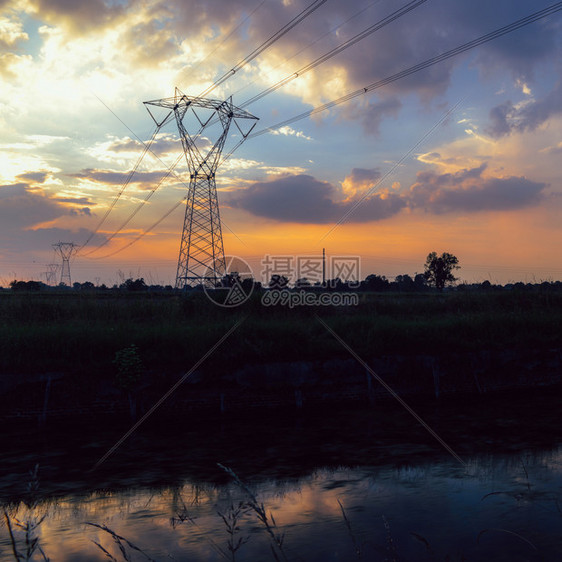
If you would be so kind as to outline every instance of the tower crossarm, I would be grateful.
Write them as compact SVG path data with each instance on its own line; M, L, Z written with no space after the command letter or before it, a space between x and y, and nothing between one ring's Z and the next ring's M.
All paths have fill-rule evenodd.
M171 97L153 100L143 102L145 106L153 106L162 107L169 110L183 112L184 115L191 108L201 108L215 111L220 114L225 114L235 119L250 119L257 120L258 118L246 111L233 105L231 101L225 100L208 99L197 97L193 97L182 94Z

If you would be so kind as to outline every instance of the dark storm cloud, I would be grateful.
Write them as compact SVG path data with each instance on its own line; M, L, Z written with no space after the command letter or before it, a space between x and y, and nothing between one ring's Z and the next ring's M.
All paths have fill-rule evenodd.
M544 197L545 183L531 181L523 177L493 178L482 178L481 175L486 166L482 166L474 169L461 171L455 174L437 174L433 172L420 172L417 176L417 182L412 185L408 198L410 207L423 209L427 212L435 214L452 213L467 213L483 211L504 211L523 208L538 204Z
M90 203L86 202L80 207L71 207L64 203L70 203L80 205L82 198L56 198L50 197L24 183L0 185L0 239L2 252L18 252L50 250L50 244L54 243L59 240L85 240L90 233L85 229L74 231L58 227L49 227L35 228L35 226L44 223L66 216L91 216L91 210L87 207ZM97 235L96 241L104 242L102 235Z
M259 5L256 0L157 0L147 3L100 0L29 0L41 17L54 24L62 21L78 32L102 26L113 27L128 15L135 25L121 29L123 56L128 56L134 65L158 66L181 52L184 40L190 49L212 54L204 64L194 64L186 56L185 67L177 78L188 80L213 79L235 65L311 4L309 0L271 1ZM347 91L352 91L394 74L501 27L542 7L524 0L480 0L448 2L442 0L425 3L316 68L310 86L316 104L319 96L325 101L335 98L326 87L336 68L345 70ZM428 104L448 89L453 71L470 56L482 73L510 70L514 76L532 82L536 65L548 59L556 60L560 49L559 32L555 17L540 21L481 47L473 54L452 58L383 87L380 91L383 96L382 105L374 103L360 111L350 111L348 117L363 120L366 131L376 133L383 119L396 116L400 109L399 96L414 94ZM288 75L327 53L369 26L381 20L397 9L395 3L358 0L353 2L326 2L252 63L257 69L263 57L287 62L286 69ZM348 20L334 33L334 28Z
M23 252L52 252L52 244L62 241L73 241L78 243L87 239L92 232L86 229L73 230L56 227L49 228L29 229L23 229L19 231L17 237L3 237L4 232L0 225L0 235L2 238L2 245L1 249L4 255L12 254L17 257ZM103 244L107 237L97 234L95 240L95 244Z
M399 194L392 192L375 193L365 198L359 202L357 198L339 204L337 207L338 214L335 220L338 221L346 217L345 222L359 223L375 221L389 218L397 214L407 206L407 202Z
M229 69L259 46L310 4L310 0L270 1L258 6L257 0L154 0L148 3L101 0L27 0L41 18L55 25L63 23L80 33L103 26L113 27L129 15L134 25L122 31L123 53L131 56L140 64L157 65L177 54L183 41L199 41L204 52L213 47L213 72L221 58ZM426 2L333 58L317 69L325 69L328 77L333 66L345 68L350 88L360 87L391 75L507 24L542 7L524 0L480 0L448 2L442 0ZM396 3L356 0L352 2L327 2L272 46L267 53L289 62L287 69L289 73L309 63L395 11ZM554 59L559 48L559 31L555 18L542 20L479 48L474 62L482 71L492 72L496 69L510 69L518 77L531 81L535 65L549 57ZM463 57L450 59L384 87L386 94L415 92L427 101L444 92L449 84L452 72ZM207 75L210 67L203 65L196 71ZM331 30L348 20L336 33ZM142 22L137 16L141 8L143 12ZM186 73L191 65L186 60Z
M349 77L356 87L360 87L394 74L501 27L540 8L524 0L474 0L470 2L427 2L333 59L333 64L340 64L345 67ZM531 81L536 64L548 59L556 60L556 52L560 49L559 40L560 35L556 25L547 19L535 23L514 33L480 47L476 50L475 64L484 74L509 69L516 77ZM386 86L382 90L386 93L416 93L426 102L443 93L449 85L453 69L472 55L462 55L443 62ZM364 20L372 23L397 8L382 4L368 11ZM344 27L338 39L350 36L363 26L355 25ZM346 5L349 14L367 3L353 3Z
M225 199L231 206L244 209L255 215L282 221L311 223L320 222L328 222L333 219L336 213L335 205L331 197L335 195L333 187L329 183L319 181L308 175L296 175L285 177L268 182L258 182L243 190L227 194Z
M497 138L509 134L512 128L508 121L514 113L515 109L511 101L509 100L491 109L489 115L491 124L486 128L486 132L492 136Z
M70 197L55 197L51 199L56 202L65 203L69 203L77 205L84 205L93 206L96 204L88 199L89 198L83 197L74 198Z
M127 138L117 140L111 143L108 147L109 151L118 153L121 152L134 152L143 150L145 145L141 142L130 138L131 137L125 137Z
M68 175L71 177L93 181L101 183L116 185L123 185L129 177L130 172L126 172L110 171L94 169L85 169L78 173ZM148 187L154 186L166 175L167 171L142 172L136 171L132 177L129 183L142 184L149 184Z
M91 211L88 207L85 207L81 208L77 208L79 209L71 208L69 212L71 215L78 216L83 215L87 216L91 216L92 215Z
M506 211L534 206L544 200L547 184L529 180L523 177L482 178L486 165L462 171L453 174L440 174L430 171L420 172L410 190L401 192L385 190L359 193L351 198L343 199L344 193L327 182L319 181L308 175L288 176L268 182L258 182L248 188L224 194L223 199L231 207L243 209L254 215L282 222L293 222L307 224L319 224L335 222L346 216L346 222L362 223L380 220L394 216L404 209L423 210L432 214L456 213L461 214L488 211ZM369 184L374 185L378 173L373 170L355 170L345 181L357 185L368 185L365 181L369 176Z
M417 182L414 186L432 185L438 187L450 187L457 186L464 183L468 180L473 180L481 177L482 172L487 168L486 164L483 164L476 168L463 170L453 174L449 173L441 174L437 174L432 171L425 171L417 173Z
M381 123L388 117L397 117L403 103L396 97L382 99L378 101L369 103L365 106L355 106L346 114L355 118L360 118L362 122L365 134L379 135Z
M48 172L36 171L38 172L29 172L17 175L17 178L26 181L30 181L35 183L39 183L41 184L45 182L49 174Z
M155 139L150 145L150 151L160 156L172 152L176 152L181 149L181 141L177 138L170 136L166 136ZM127 137L115 141L108 146L108 150L116 153L123 152L141 152L147 146L139 141Z
M325 100L333 99L326 87L333 74L334 67L344 69L349 91L377 82L510 23L543 7L524 0L475 0L451 2L439 1L427 2L316 68L311 87ZM556 61L560 54L560 36L556 17L536 22L509 35L481 46L475 51L446 60L407 77L386 85L376 92L383 98L380 106L373 102L366 110L349 110L347 117L364 120L365 131L376 133L382 121L399 113L402 96L415 94L426 104L439 99L449 87L454 70L469 59L484 74L511 71L512 75L532 85L535 67L547 60ZM353 21L311 45L311 39L320 36L372 3L367 0L344 3L326 3L315 14L293 30L288 36L273 47L273 51L283 52L285 59L304 48L288 65L291 70L296 70L393 12L398 6L387 3L377 3ZM288 19L288 10L275 12L276 19L268 17L268 4L252 15L252 32L256 41L265 39L271 31L271 22ZM307 5L304 0L287 5L295 12Z
M0 198L5 198L17 195L21 195L21 194L26 192L28 187L28 183L24 182L20 182L13 184L8 184L0 185Z
M12 184L0 186L0 220L1 230L7 235L15 236L14 229L30 227L35 224L55 219L61 216L68 214L68 209L42 194L31 190L27 184L23 183Z
M267 182L258 182L246 189L225 194L224 198L230 206L243 209L255 215L280 221L317 224L334 222L349 212L356 201L336 201L336 197L341 196L331 184L319 181L308 175L294 175ZM354 222L365 222L382 219L396 214L404 205L399 196L392 194L385 196L374 194L359 206L353 216Z
M485 48L478 51L476 63L484 74L492 74L497 71L510 70L514 78L530 83L534 81L536 65L550 58L556 61L556 52L560 50L559 33L559 27L555 20L547 19L536 22L529 26L487 44ZM517 16L513 15L505 19L505 23L510 23L519 17L524 16L536 11L543 6L534 6L530 3L526 3L523 13L516 12ZM511 14L508 7L504 14Z
M351 173L346 177L346 181L352 182L350 184L361 186L372 185L382 176L378 168L371 169L357 168L353 168Z
M497 138L510 134L512 132L518 132L533 131L548 120L551 116L562 113L562 81L547 95L543 99L531 101L518 107L514 106L511 101L507 101L493 108L490 112L490 124L486 131L490 135Z

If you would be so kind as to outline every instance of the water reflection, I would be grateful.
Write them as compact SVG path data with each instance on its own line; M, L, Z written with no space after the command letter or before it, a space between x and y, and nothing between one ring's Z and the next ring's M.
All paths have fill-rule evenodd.
M450 411L424 413L468 463L464 467L447 455L399 411L342 413L259 425L253 420L238 420L237 424L206 423L203 429L162 432L161 422L139 435L96 475L86 473L114 436L84 438L83 432L60 443L55 436L38 436L34 447L42 449L39 492L28 494L22 472L0 470L0 488L9 521L41 521L35 533L46 555L54 561L108 560L103 548L118 560L124 559L113 533L134 544L153 560L217 561L222 560L256 561L281 559L314 561L351 560L562 560L562 450L558 436L546 434L540 422L532 427L519 406L511 413L491 408L468 424L443 424ZM14 469L35 456L11 440L4 465ZM0 532L0 561L14 560L6 517ZM504 433L497 419L511 419L521 426L521 431ZM242 481L238 483L215 464L217 460L232 468ZM122 540L121 544L134 560L148 559ZM24 530L13 525L14 539L23 545ZM541 420L548 419L543 399Z

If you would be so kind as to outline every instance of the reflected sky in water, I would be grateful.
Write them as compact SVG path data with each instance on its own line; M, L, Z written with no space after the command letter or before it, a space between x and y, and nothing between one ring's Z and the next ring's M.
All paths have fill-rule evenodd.
M559 439L545 439L544 427L531 427L520 407L511 413L490 408L474 431L463 422L452 433L443 432L467 462L464 468L397 412L385 413L387 423L403 429L389 436L382 422L369 426L373 411L332 417L319 428L317 421L293 419L262 434L253 420L237 425L208 425L205 431L186 430L164 438L160 426L150 428L116 455L99 474L88 476L85 469L106 445L102 438L65 446L43 439L44 460L35 507L24 506L25 491L16 493L7 471L0 474L3 503L12 521L33 521L45 516L37 531L40 544L52 561L108 560L96 542L119 560L124 560L111 534L85 523L101 524L136 545L154 560L229 561L227 528L221 514L226 518L242 503L234 540L243 539L235 559L241 561L275 560L271 547L282 557L294 561L416 560L552 560L562 559L562 450ZM216 465L219 460L234 470L266 510L272 534L283 534L282 551L278 550L256 512L247 506L251 495ZM0 528L0 561L13 560L6 522ZM16 445L6 456L8 466L30 461ZM77 466L61 468L57 463L74 451ZM241 436L248 436L253 427L253 445L244 446ZM440 415L428 411L426 416L437 427ZM147 559L137 552L131 555L131 560ZM23 531L16 530L16 538L23 541Z

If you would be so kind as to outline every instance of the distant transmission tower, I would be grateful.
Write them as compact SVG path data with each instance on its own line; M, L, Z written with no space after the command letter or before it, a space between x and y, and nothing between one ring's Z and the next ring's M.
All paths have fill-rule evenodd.
M56 279L59 267L60 267L59 264L47 264L46 280L47 285L53 286L57 284Z
M59 242L52 245L56 252L60 255L62 259L61 274L61 284L65 284L70 287L71 286L70 263L70 259L73 254L77 251L79 246L71 242Z
M184 288L197 285L216 286L226 274L226 269L215 177L230 127L233 120L244 141L258 121L256 117L232 104L232 97L224 101L186 96L176 88L174 97L144 102L151 116L159 128L174 118L177 125L190 174L190 180L176 276L176 288ZM162 107L168 111L165 118L158 121L148 106ZM243 119L255 120L250 129L244 132L239 121Z

